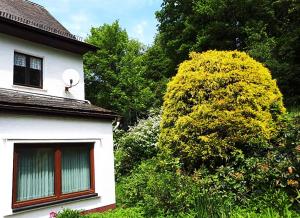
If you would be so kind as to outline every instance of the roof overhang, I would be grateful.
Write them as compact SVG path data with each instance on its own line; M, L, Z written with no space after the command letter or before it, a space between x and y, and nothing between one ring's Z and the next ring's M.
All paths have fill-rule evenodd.
M114 120L119 118L119 116L115 114L111 113L99 113L87 111L73 110L62 109L50 108L43 108L38 106L28 105L17 105L0 103L0 111L10 113L14 113L14 112L19 114L22 113L26 114L43 115L62 116L64 117L69 116L67 117L90 118L104 120Z
M25 92L11 89L0 88L0 112L15 113L24 113L28 114L41 115L71 116L87 118L93 118L113 120L119 117L115 112L90 104L88 101L54 96L34 93Z
M0 17L0 33L6 34L26 40L45 45L59 49L82 55L90 51L95 51L98 49L96 46L70 38L66 37L50 32L31 26L12 20Z

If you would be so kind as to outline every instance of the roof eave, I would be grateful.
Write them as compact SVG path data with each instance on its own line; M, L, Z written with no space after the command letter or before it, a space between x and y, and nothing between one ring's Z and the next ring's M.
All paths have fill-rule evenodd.
M91 111L75 110L60 109L52 108L43 108L34 106L24 105L19 105L3 104L4 103L0 104L0 111L13 112L25 112L31 114L43 114L50 115L67 116L76 117L91 118L95 118L103 120L103 119L108 120L113 120L118 118L119 117L117 114L111 113L89 112Z
M66 37L50 32L31 26L12 20L0 17L0 33L8 34L9 35L30 41L41 44L56 48L83 55L84 54L91 51L97 51L98 47L78 40Z

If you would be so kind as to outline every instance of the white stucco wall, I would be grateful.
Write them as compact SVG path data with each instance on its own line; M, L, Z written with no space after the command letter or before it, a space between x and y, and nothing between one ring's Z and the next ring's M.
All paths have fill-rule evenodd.
M80 209L87 210L113 204L115 203L114 163L113 152L113 143L112 126L110 121L91 119L48 116L32 115L26 115L0 112L0 163L1 180L0 191L1 195L0 200L0 217L25 218L49 218L50 212L56 212L65 207L76 209ZM95 143L94 151L95 161L95 190L99 197L92 199L68 203L17 213L12 213L12 183L13 161L13 155L14 143L42 143L75 142L91 142Z
M0 73L1 77L0 82L0 88L6 88L27 91L49 95L79 99L84 100L84 86L83 63L81 55L76 54L35 43L0 33ZM43 58L43 89L29 88L17 86L13 86L13 78L14 56L14 51ZM64 89L65 85L62 79L62 73L68 69L73 69L80 73L80 83L71 89L69 93L66 93Z

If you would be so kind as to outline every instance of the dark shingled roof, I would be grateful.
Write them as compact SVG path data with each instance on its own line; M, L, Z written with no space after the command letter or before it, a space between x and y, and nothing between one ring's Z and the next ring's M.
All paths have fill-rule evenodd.
M95 46L84 42L82 37L74 35L71 33L50 14L44 7L30 1L26 0L0 0L0 33L6 34L20 38L52 47L80 54L82 55L90 51L96 51L98 48Z
M40 27L44 26L53 29L55 29L61 32L69 33L70 35L70 32L55 19L44 7L32 2L25 0L0 0L0 11L5 12L17 17L19 17L40 25Z
M39 112L43 113L54 114L58 114L78 116L89 117L94 117L112 119L116 118L117 114L109 110L99 107L92 105L86 101L79 100L45 95L36 94L14 90L8 89L0 88L0 110L11 111L23 111L33 113Z

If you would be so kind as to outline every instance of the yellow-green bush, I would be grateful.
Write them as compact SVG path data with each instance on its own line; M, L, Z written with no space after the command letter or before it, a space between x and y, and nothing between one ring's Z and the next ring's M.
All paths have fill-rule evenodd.
M169 83L165 94L159 142L160 147L171 152L185 163L187 167L195 167L202 163L213 164L221 164L238 155L251 155L268 145L268 141L276 134L276 123L285 111L282 100L282 95L279 90L276 83L272 78L269 70L243 52L233 51L209 51L204 53L190 53L190 59L181 64L177 74Z

